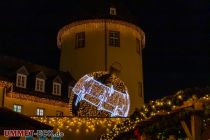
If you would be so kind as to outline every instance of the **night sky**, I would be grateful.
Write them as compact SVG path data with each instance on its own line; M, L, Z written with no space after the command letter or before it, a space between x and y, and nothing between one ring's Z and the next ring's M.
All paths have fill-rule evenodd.
M174 94L177 90L192 87L205 87L210 85L210 60L209 56L210 38L210 4L209 0L159 0L122 0L118 1L98 0L84 0L58 1L35 0L31 1L25 0L18 1L10 0L5 0L0 2L0 14L1 18L0 23L0 54L4 54L17 57L35 63L58 69L59 59L60 52L56 45L56 39L58 30L67 24L78 19L82 19L89 15L93 15L104 10L110 3L118 8L120 12L130 18L139 26L143 29L146 35L146 47L143 51L144 84L145 96L146 101L167 95Z

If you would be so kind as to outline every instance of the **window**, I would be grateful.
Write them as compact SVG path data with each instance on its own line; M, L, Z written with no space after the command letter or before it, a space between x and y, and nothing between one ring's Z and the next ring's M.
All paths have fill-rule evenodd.
M27 136L26 135L25 140L33 140L33 136Z
M52 140L61 140L61 137L52 137Z
M109 46L116 47L120 47L120 32L118 31L110 31L109 34Z
M76 48L81 48L85 47L85 32L78 32L80 33L76 33L75 47Z
M136 38L136 50L139 55L141 54L141 51L140 40Z
M116 15L117 13L116 12L116 8L112 8L114 7L110 8L110 15Z
M138 93L140 97L143 97L142 88L142 83L140 82L138 82Z
M44 109L42 108L37 108L36 113L37 116L44 116Z
M53 94L56 95L61 95L61 84L59 83L54 82L53 85Z
M47 137L39 137L39 140L47 140Z
M56 116L63 116L63 112L61 111L56 111Z
M45 80L38 78L36 78L36 82L35 89L37 91L44 92L45 88Z
M26 135L25 140L33 140L33 136L27 136Z
M26 75L20 74L18 72L16 79L16 85L17 87L26 88L26 82L27 78Z
M21 113L22 111L22 106L20 105L14 104L13 107L13 111Z

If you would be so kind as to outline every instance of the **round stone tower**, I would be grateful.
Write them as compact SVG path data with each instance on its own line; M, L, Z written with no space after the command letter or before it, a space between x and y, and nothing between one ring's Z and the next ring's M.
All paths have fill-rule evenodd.
M82 20L73 22L65 26L58 31L57 42L58 46L61 50L60 63L60 70L65 71L69 71L76 80L77 80L86 74L97 71L111 71L117 73L120 78L124 81L128 88L128 92L130 96L130 113L132 113L135 109L140 107L144 103L143 84L142 52L142 50L145 46L145 35L142 29L133 24L121 19L117 18L117 12L115 8L111 7L109 12L109 16L104 18L90 19Z

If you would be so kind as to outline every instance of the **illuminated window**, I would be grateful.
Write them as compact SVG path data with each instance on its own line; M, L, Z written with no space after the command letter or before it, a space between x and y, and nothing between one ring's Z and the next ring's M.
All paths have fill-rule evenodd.
M140 82L138 82L138 93L140 97L143 97L142 88L142 83Z
M53 94L56 95L61 95L61 84L56 82L53 82Z
M22 74L17 73L16 80L16 85L17 87L26 88L26 86L27 76Z
M37 91L44 92L45 88L45 80L38 78L36 78L36 82L35 89Z
M114 47L120 47L120 32L118 31L109 31L109 46Z
M22 111L22 107L23 106L14 104L13 107L13 111L21 113Z
M27 136L26 135L25 140L33 140L33 136Z
M39 137L39 140L47 140L47 137Z
M139 55L141 54L141 51L140 40L136 38L136 50Z
M116 15L117 13L116 12L116 8L112 8L114 7L110 8L110 15Z
M44 109L42 108L37 108L36 113L37 116L44 116Z
M76 48L81 48L85 47L85 32L78 32L80 33L76 33L75 47Z
M61 137L52 137L52 140L61 140Z
M63 112L61 111L56 111L56 116L63 116Z

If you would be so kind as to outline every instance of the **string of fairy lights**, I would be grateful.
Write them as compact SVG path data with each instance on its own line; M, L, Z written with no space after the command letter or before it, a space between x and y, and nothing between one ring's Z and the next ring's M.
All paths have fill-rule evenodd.
M150 120L157 115L164 115L166 114L171 115L174 111L179 110L186 107L192 107L196 104L203 103L203 108L205 112L205 117L203 117L203 129L210 125L210 88L204 89L196 89L194 90L190 89L182 90L178 91L175 95L165 97L161 99L153 100L143 106L129 118L97 118L97 116L92 118L88 117L49 117L32 117L32 118L44 123L48 124L54 127L56 131L67 130L71 133L79 133L83 132L88 133L95 133L98 128L104 128L105 133L100 136L99 140L112 140L116 137L124 133L134 131L138 124L144 121ZM25 99L27 100L32 98L21 94L11 92L7 94L12 97L17 98ZM4 81L0 81L0 86L9 88L12 87L12 83Z
M69 108L69 104L67 103L66 103L59 101L46 98L42 98L30 95L18 93L16 92L10 92L6 94L7 97L20 99L23 100L35 102L48 104L62 106L60 107L65 107Z
M0 87L7 88L5 89L10 89L10 92L7 92L6 95L7 97L21 99L21 100L25 100L35 102L44 103L53 105L57 105L63 107L68 107L69 109L69 104L67 103L63 103L65 102L50 99L46 98L42 98L26 94L25 94L14 92L9 88L12 88L13 87L13 83L12 82L4 81L1 80L0 83Z
M83 117L85 118L78 117L68 118L70 117L65 117L61 118L57 117L50 118L46 117L34 117L34 119L38 120L44 123L46 123L56 128L57 131L63 130L67 130L71 133L81 133L81 131L87 133L94 133L96 129L96 128L100 127L100 129L105 128L103 127L107 128L104 134L100 136L100 140L112 140L119 135L127 132L134 131L137 125L142 121L149 120L156 116L156 115L165 114L171 114L173 111L178 110L183 107L189 107L193 105L193 103L200 102L206 104L204 109L210 109L208 105L209 105L210 101L210 95L208 94L205 95L198 98L196 95L191 95L193 96L187 97L184 93L184 91L179 91L178 93L173 96L169 97L165 97L161 99L153 101L150 101L149 104L145 104L138 112L138 115L133 118L120 118L93 118ZM208 117L203 119L204 125L204 127L208 125L210 122L210 118Z
M96 129L98 128L103 129L107 132L109 132L114 126L115 125L119 124L123 121L127 120L129 118L99 118L75 117L32 117L32 118L41 122L49 125L54 127L55 131L59 132L60 131L68 130L69 133L84 133L82 132L89 133L93 133L98 130Z
M188 107L194 105L194 103L198 103L201 102L205 104L203 109L210 110L210 95L208 94L201 96L200 94L200 98L195 94L191 95L193 96L186 95L184 91L183 90L179 90L175 95L162 98L154 101L150 101L149 103L144 105L138 112L138 114L135 118L126 120L119 124L114 126L114 128L110 131L109 132L102 135L101 134L100 140L113 140L113 139L121 134L131 131L135 131L134 130L136 127L141 121L150 120L157 115L166 114L170 114L174 111L184 107ZM204 125L203 127L207 127L207 124L210 124L210 114L209 112L209 116L203 119Z
M0 80L0 87L8 88L12 87L13 83L6 81Z
M62 41L62 37L66 34L73 31L72 28L77 29L79 26L80 30L82 28L86 31L91 29L92 30L97 30L99 28L104 28L104 23L111 26L115 26L115 28L119 30L123 30L126 33L130 31L135 37L138 36L140 37L143 42L143 46L145 46L145 37L144 33L141 28L129 23L125 21L118 20L106 19L94 19L90 20L83 20L75 22L72 23L65 26L59 30L57 37L57 45L60 49L61 47ZM129 28L132 29L133 30L128 30L130 29ZM130 27L128 28L124 28L126 27ZM81 26L82 25L84 26Z

